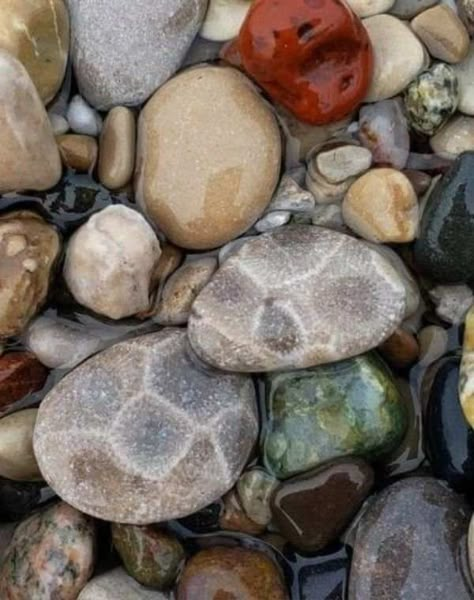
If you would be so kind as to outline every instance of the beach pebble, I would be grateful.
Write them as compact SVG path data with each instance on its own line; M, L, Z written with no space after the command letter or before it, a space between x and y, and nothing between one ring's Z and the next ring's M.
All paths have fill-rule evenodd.
M129 576L123 568L119 567L95 577L86 585L78 596L77 600L173 600L172 596L167 592L156 591L142 586Z
M436 307L436 312L441 319L454 325L458 325L463 322L466 314L469 309L474 302L474 296L470 287L466 285L439 285L429 290L429 295Z
M210 0L205 19L198 34L205 39L212 41L222 42L230 40L236 37L251 5L252 0Z
M411 19L421 12L433 6L439 2L439 0L396 0L389 12L393 15L402 19Z
M458 80L459 97L458 110L467 115L474 116L474 42L471 42L467 56L460 63L456 64L453 68Z
M26 409L1 418L0 421L0 476L17 481L33 481L42 479L33 451L33 432L37 416L37 409Z
M239 499L247 516L256 523L265 526L270 523L272 516L270 505L271 498L278 484L278 480L272 475L262 468L256 467L244 472L239 479L236 486Z
M430 145L434 152L439 156L448 159L453 159L465 152L474 151L474 117L458 115L452 118L443 128L430 139Z
M131 180L135 164L136 132L135 116L131 110L125 107L115 107L108 114L104 122L100 139L100 149L98 169L99 181L107 188L114 190L124 186Z
M78 134L93 136L98 136L102 128L102 120L99 114L80 96L77 95L72 98L67 110L66 117L71 129Z
M339 183L331 183L319 172L316 159L317 155L310 155L308 161L305 182L307 188L311 192L315 199L316 205L339 203L344 197L351 184L355 179L350 177Z
M266 527L255 522L247 515L234 488L222 498L222 509L219 518L219 525L220 529L240 532L255 536L261 534L265 531Z
M347 232L347 228L342 215L342 206L338 203L333 204L324 204L316 206L311 215L311 223L318 226L336 230L336 231Z
M37 359L32 353L20 351L22 352L8 352L4 354L0 354L0 414L16 402L20 400L28 394L40 390L43 386L48 375L48 371Z
M270 203L267 208L267 212L280 211L287 211L291 213L301 213L311 212L315 205L314 196L307 190L302 189L298 182L291 175L284 174L276 191Z
M456 5L459 15L467 30L471 36L474 34L474 4L473 0L456 0Z
M427 366L433 363L446 353L448 346L448 332L440 326L430 325L421 329L417 335L420 348L419 361L420 365Z
M328 181L335 184L344 182L349 178L362 174L369 169L372 163L372 153L366 148L354 145L341 145L334 148L322 151L316 154L314 159L319 173Z
M48 114L52 130L55 136L65 135L69 130L69 124L66 118L59 114L53 112L49 112Z
M417 361L419 354L419 345L414 335L407 331L401 328L397 328L394 333L381 344L378 349L381 354L390 365L397 368L405 368L411 365Z
M290 221L291 215L290 211L272 211L274 212L269 212L256 223L254 227L257 232L262 233L270 231L282 226L286 224Z
M57 137L57 141L62 160L65 167L73 169L79 172L88 172L92 171L95 165L98 153L98 145L96 139L92 136L73 134L68 134Z

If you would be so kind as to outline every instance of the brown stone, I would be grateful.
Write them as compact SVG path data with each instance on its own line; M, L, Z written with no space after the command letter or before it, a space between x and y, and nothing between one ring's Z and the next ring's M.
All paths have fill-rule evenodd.
M177 600L288 600L289 596L285 588L282 576L275 563L263 553L253 550L241 548L219 547L214 547L199 552L187 563L177 589Z
M16 481L33 481L42 479L41 473L38 466L33 449L33 433L36 421L38 409L25 409L3 417L0 420L0 477L2 477Z
M67 134L58 136L57 140L59 149L64 166L75 170L79 172L90 172L94 167L97 159L98 147L96 139L92 136L73 134Z
M108 113L103 126L100 141L100 150L98 170L98 176L101 183L106 187L113 190L118 189L126 185L132 178L135 161L136 133L136 125L134 113L128 108L119 106L114 108Z
M235 490L232 490L223 497L223 509L219 519L219 525L221 529L242 532L251 535L259 535L265 530L265 526L252 521L246 514L240 502Z
M394 367L404 368L416 362L419 356L419 346L415 337L409 332L398 327L393 334L378 348L384 358Z
M30 393L38 390L42 388L46 380L49 371L37 360L33 354L26 352L10 352L0 357L0 412Z

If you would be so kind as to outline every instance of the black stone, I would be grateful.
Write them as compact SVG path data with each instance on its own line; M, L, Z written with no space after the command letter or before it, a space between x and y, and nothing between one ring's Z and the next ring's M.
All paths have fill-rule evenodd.
M15 521L20 520L28 516L30 512L46 503L56 496L54 492L44 483L17 482L13 481L0 479L0 521Z

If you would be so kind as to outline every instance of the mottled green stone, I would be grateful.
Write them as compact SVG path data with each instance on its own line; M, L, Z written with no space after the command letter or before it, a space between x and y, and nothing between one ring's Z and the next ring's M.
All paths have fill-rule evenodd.
M375 352L347 360L306 370L281 373L268 376L266 383L266 396L267 418L263 440L264 461L268 469L278 477L285 478L297 473L306 471L330 459L343 456L358 455L375 462L401 442L407 426L406 407L389 370Z
M162 590L167 588L174 584L185 557L183 547L176 538L152 525L143 527L131 525L126 525L114 523L112 527L112 536L114 545L121 558L128 573L137 581L143 585Z

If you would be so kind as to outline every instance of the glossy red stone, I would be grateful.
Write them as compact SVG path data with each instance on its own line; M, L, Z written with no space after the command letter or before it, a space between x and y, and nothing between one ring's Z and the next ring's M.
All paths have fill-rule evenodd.
M236 40L224 48L222 57L235 66L239 66L265 90L275 102L281 104L299 119L312 124L324 124L336 121L346 116L363 101L369 86L373 68L373 53L368 35L360 20L342 0L255 0Z

